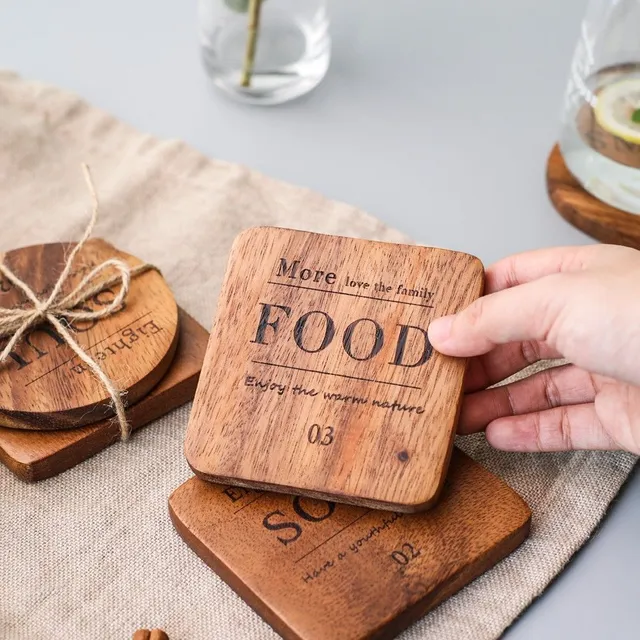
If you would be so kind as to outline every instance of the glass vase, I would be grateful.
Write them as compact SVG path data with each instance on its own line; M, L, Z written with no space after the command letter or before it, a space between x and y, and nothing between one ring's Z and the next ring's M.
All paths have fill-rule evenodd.
M270 105L286 102L309 92L321 82L329 67L331 47L326 0L199 0L199 31L202 56L205 68L214 85L235 99L248 103Z
M600 200L625 211L640 215L640 0L590 0L581 27L580 35L574 54L565 99L562 129L559 146L567 167L585 189Z

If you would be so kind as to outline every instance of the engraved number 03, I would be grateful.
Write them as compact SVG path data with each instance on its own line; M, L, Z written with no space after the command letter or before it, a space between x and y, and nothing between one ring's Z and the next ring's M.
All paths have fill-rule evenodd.
M307 438L309 443L323 446L327 446L333 443L334 439L334 428L331 426L321 427L320 425L314 423L310 427L307 434Z

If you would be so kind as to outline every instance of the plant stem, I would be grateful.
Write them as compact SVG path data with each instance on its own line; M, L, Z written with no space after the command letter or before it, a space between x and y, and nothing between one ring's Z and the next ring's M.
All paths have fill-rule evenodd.
M249 87L254 64L257 38L258 33L261 3L262 0L250 0L249 11L248 37L242 74L241 85L245 87Z

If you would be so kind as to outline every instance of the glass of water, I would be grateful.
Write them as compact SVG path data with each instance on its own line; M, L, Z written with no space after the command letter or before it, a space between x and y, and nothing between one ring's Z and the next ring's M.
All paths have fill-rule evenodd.
M199 29L201 50L205 68L213 83L229 95L241 101L256 104L276 104L288 101L309 92L321 82L329 67L331 48L326 0L199 0Z
M560 148L567 167L585 189L600 200L625 211L640 215L640 0L590 0L582 23L580 36L575 50L565 99Z

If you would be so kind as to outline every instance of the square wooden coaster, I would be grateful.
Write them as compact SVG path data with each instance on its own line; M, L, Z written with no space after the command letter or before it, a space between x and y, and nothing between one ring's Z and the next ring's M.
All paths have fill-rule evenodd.
M56 475L76 465L116 442L120 438L119 426L112 420L104 420L91 425L67 430L45 431L29 431L14 429L0 428L0 461L21 479L28 482L39 481ZM185 312L179 309L179 340L176 353L168 371L158 385L144 398L126 410L132 429L140 428L193 398L205 352L208 335L207 331Z
M523 500L502 481L455 448L441 500L431 511L419 514L402 514L214 484L193 478L178 488L169 499L169 509L174 525L186 543L268 623L286 640L351 640L391 638L512 552L528 536L531 512Z
M185 456L196 474L207 480L407 512L423 510L435 504L447 469L460 404L466 360L442 356L431 348L427 336L428 324L436 317L458 311L483 293L484 269L477 257L435 248L385 243L275 228L255 228L240 234L233 246L186 437Z

